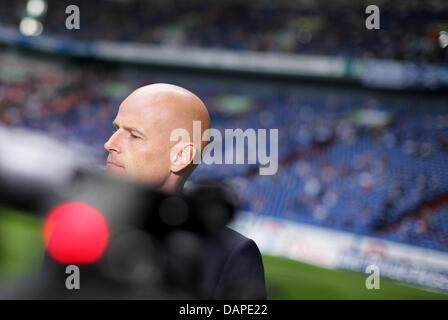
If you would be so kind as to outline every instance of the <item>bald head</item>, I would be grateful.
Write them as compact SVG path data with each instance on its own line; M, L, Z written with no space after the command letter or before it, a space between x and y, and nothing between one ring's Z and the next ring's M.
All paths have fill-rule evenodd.
M107 170L111 173L124 175L169 191L179 190L179 184L183 184L195 166L191 163L194 156L200 154L207 142L188 140L171 141L170 137L173 130L184 129L193 139L193 121L200 121L202 133L211 127L209 114L203 102L193 93L181 87L169 84L158 83L139 88L130 94L120 105L114 124L117 129L104 146L109 153Z
M210 119L209 114L204 104L201 99L191 92L184 88L174 85L162 83L157 83L139 88L129 95L123 102L120 108L127 108L141 114L142 120L149 124L155 124L162 132L171 132L176 129L181 128L186 129L192 137L193 131L193 121L201 121L202 132L210 128Z

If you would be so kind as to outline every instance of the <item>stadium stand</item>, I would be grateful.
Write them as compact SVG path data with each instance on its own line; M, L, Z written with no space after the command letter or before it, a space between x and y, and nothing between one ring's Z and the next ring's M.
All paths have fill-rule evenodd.
M64 0L48 0L48 11L41 18L44 28L44 34L55 34L69 39L86 40L106 40L122 42L136 42L171 45L181 47L187 46L211 48L225 48L239 51L244 50L322 55L363 58L374 58L439 63L448 63L448 54L438 43L440 32L448 29L448 7L446 1L375 1L381 5L381 32L372 32L363 27L366 19L365 7L372 3L364 1L351 2L345 1L300 1L294 0L274 1L212 1L147 1L143 0L129 1L82 0L76 2L82 13L82 28L78 30L68 30L64 27L66 18L65 9L72 2ZM17 1L12 5L6 2L0 3L0 23L11 26L18 26L23 16L23 2ZM101 10L97 10L103 3L108 5Z
M185 86L198 94L205 102L210 110L214 128L279 128L279 172L273 176L262 176L253 173L257 165L202 165L193 175L194 180L214 178L229 181L237 190L243 200L241 207L261 214L378 237L448 252L447 240L448 164L447 160L448 110L443 102L407 95L395 96L339 90L323 87L275 84L267 85L224 79L212 81L167 74L158 74L150 70L115 64L103 64L22 56L3 53L0 71L0 124L22 126L48 132L58 139L85 143L104 156L103 144L113 130L112 122L118 105L126 95L136 87L153 82L173 82Z

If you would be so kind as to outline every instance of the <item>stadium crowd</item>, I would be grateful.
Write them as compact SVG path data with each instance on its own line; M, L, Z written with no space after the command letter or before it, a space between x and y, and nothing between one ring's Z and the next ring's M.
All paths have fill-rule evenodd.
M384 1L379 5L381 10L380 30L367 30L365 26L366 15L365 8L371 3L339 1L301 1L291 0L271 2L249 1L244 3L235 1L147 1L143 0L129 1L83 0L76 1L81 13L81 28L77 30L66 30L65 25L66 16L65 9L72 1L48 0L48 11L41 19L44 26L44 34L53 34L79 40L108 40L124 42L138 42L179 46L191 46L272 52L327 55L345 57L408 60L419 62L448 63L448 52L438 42L440 32L448 30L448 7L444 1ZM25 2L17 1L12 5L6 2L0 2L0 23L17 27L23 17Z
M226 128L279 128L279 172L271 177L254 174L254 165L203 165L192 175L193 180L214 178L229 181L242 197L241 208L262 214L404 242L440 250L448 251L448 218L445 204L434 209L425 205L435 201L444 202L448 192L448 149L446 141L448 134L448 111L443 102L428 101L410 96L382 96L377 94L309 87L255 84L225 80L203 80L199 77L188 78L167 74L161 75L142 69L137 70L130 66L92 64L85 62L72 63L32 59L2 54L0 68L0 124L31 128L44 131L61 140L79 142L89 145L93 151L105 157L103 145L113 130L112 122L118 106L125 96L138 86L154 82L170 82L184 86L196 93L206 102L211 114L213 127L219 130ZM384 123L373 125L358 115L366 110L387 113ZM239 110L226 107L224 96L235 98L229 102L234 105L237 100L246 105Z

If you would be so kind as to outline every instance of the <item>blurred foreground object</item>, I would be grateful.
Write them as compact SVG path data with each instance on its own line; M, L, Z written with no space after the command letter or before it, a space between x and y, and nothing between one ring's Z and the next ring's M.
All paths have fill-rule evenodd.
M169 194L156 191L149 186L108 177L92 160L73 149L43 135L23 130L14 130L0 127L0 205L24 210L45 217L46 221L42 235L49 253L38 276L23 280L19 287L2 290L1 298L50 299L82 299L97 298L118 299L141 298L207 298L212 294L205 284L202 271L210 250L217 250L209 244L218 241L231 231L223 230L234 214L234 207L231 199L224 190L216 186L192 188L188 194ZM81 286L79 290L70 290L67 284L72 264L78 266Z

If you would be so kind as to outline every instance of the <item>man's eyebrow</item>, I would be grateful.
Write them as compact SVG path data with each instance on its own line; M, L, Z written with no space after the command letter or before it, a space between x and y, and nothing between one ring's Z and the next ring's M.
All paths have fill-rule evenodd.
M122 128L126 130L135 132L143 136L144 138L145 136L145 134L139 130L128 126L123 125L125 126L122 126ZM117 122L114 121L113 124L116 128L119 128L120 127Z

